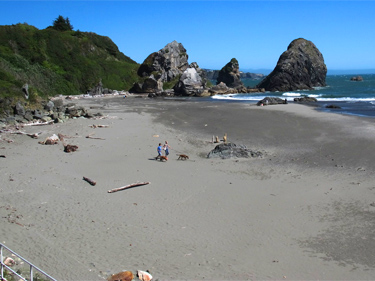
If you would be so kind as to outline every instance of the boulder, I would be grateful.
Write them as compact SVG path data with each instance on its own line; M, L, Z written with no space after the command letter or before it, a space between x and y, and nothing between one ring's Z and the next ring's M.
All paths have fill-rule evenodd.
M265 88L266 91L290 91L306 89L312 89L313 87L326 86L326 77L327 69L322 55L315 45L310 41L300 38L291 42L287 50L280 57L274 70L263 80L257 85L257 88Z
M294 100L295 102L304 103L317 102L317 99L313 97L310 97L307 96L299 98L294 98Z
M175 95L190 96L201 96L204 91L207 81L205 77L205 72L199 68L198 64L194 62L184 71L180 78L178 82L174 87L174 91Z
M352 81L363 81L363 77L361 76L355 76L350 79Z
M207 158L219 158L226 159L234 157L237 158L263 157L263 153L258 151L253 151L249 149L245 148L247 147L243 145L237 145L233 143L223 143L218 145L217 145L212 151L208 153Z
M53 101L49 101L45 104L44 109L48 111L52 111L54 108L54 103Z
M286 99L282 99L277 97L266 97L258 102L257 105L260 106L272 105L279 104L287 104L287 100Z
M25 109L23 105L19 102L17 102L14 108L14 113L15 115L19 115L23 116L25 113Z
M243 86L243 84L240 78L239 64L237 60L238 59L232 58L230 62L225 65L219 72L216 85L221 83L221 82L225 83L228 87L233 88Z
M229 88L224 82L220 82L220 83L210 88L209 91L211 95L211 96L218 95L222 95L232 93L232 89Z
M332 104L330 105L325 106L325 108L334 109L341 109L341 107L337 105Z
M163 84L160 80L156 80L153 74L151 76L145 79L142 85L142 93L149 93L158 92L163 90Z

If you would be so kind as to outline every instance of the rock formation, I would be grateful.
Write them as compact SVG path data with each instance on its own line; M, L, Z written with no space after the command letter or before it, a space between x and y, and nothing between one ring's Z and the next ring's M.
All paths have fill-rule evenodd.
M188 56L185 49L182 44L175 41L173 41L160 50L149 55L140 66L137 73L143 79L143 83L136 83L129 92L145 93L160 92L163 88L163 83L169 82L173 84L174 80L178 81L178 79L188 67Z
M235 158L243 158L258 157L262 157L263 153L259 151L254 151L247 148L246 146L242 145L237 145L233 143L223 143L218 145L212 150L208 153L207 158L220 158L224 159Z
M350 79L352 81L363 81L363 77L361 76L355 76Z
M294 102L305 103L317 102L317 99L313 97L303 96L305 97L298 98L294 98Z
M219 72L216 85L221 83L221 82L225 83L228 87L235 88L244 86L240 78L239 64L237 60L238 59L232 58L230 62L225 65Z
M265 97L265 98L259 101L258 101L257 105L260 106L272 105L281 104L286 104L288 103L286 99L282 99L277 97Z
M194 63L190 64L188 68L184 71L180 78L178 82L174 87L174 95L191 96L196 96L209 95L208 91L205 89L207 81L205 77L205 72L200 68L199 68L198 64L194 62Z
M265 88L266 91L289 91L307 89L312 89L313 87L326 86L326 82L325 82L327 70L322 54L312 42L301 38L299 38L291 42L287 50L280 57L275 68L261 83L257 85L257 88Z
M263 79L265 76L266 75L258 73L244 72L240 71L240 78L248 79L257 80ZM217 80L219 74L219 70L203 69L205 71L207 79L212 80Z

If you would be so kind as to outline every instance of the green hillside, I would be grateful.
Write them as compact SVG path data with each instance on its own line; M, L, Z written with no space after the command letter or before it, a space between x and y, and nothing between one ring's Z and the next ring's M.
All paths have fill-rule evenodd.
M116 90L128 90L138 78L137 74L138 64L134 61L120 52L110 38L89 32L83 32L51 26L42 30L27 24L18 24L9 26L0 26L0 107L4 108L4 103L14 103L20 100L29 103L57 95L73 95L82 94L97 85L101 79L103 87ZM22 89L26 83L29 87L30 98L26 101Z

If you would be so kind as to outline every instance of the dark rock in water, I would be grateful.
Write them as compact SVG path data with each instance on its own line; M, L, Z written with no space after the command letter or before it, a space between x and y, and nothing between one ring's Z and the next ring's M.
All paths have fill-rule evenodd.
M239 158L262 157L263 156L262 152L249 150L243 145L237 145L233 143L224 143L217 145L212 151L208 153L207 158L219 158L226 159L234 157Z
M363 77L361 76L355 76L350 79L352 81L363 81Z
M289 91L307 89L312 89L313 87L326 86L326 77L327 69L322 55L315 45L310 41L300 38L291 42L287 50L280 57L275 68L263 81L256 86L259 88L264 88L268 91Z
M299 98L294 98L294 101L297 102L302 103L317 102L317 99L313 97L303 97Z
M341 107L337 105L332 105L334 104L330 105L327 105L326 108L333 109L341 109Z
M228 87L233 88L241 86L243 86L243 84L240 78L239 64L237 60L238 59L232 58L230 62L225 65L219 72L216 85L221 83L221 82L225 83Z
M274 105L277 104L286 104L288 103L286 99L283 99L275 97L266 97L257 103L258 106Z

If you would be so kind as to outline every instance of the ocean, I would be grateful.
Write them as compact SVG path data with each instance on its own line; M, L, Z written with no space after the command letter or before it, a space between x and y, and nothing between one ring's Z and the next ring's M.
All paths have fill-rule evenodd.
M326 80L327 87L319 87L312 90L308 90L281 92L271 92L248 94L217 95L209 98L216 101L233 102L256 103L266 97L278 97L283 99L287 99L288 102L293 102L294 98L305 96L314 97L319 101L313 105L319 110L330 112L375 118L375 74L366 74L364 75L359 75L363 77L363 81L350 81L352 77L358 75L327 75ZM245 86L256 86L260 81L250 80L243 80ZM334 105L341 108L326 108L330 105Z

